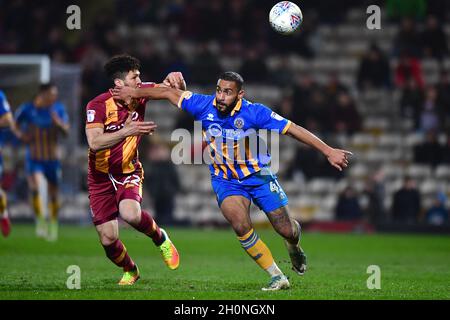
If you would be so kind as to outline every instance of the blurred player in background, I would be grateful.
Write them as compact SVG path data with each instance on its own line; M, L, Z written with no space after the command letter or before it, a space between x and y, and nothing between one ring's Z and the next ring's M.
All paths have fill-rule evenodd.
M158 248L166 265L171 269L177 269L179 264L179 257L178 252L165 231L159 227L149 213L141 209L143 179L144 175L142 165L138 157L138 146L142 136L152 134L156 127L154 122L144 122L146 99L131 99L120 101L113 98L110 91L97 96L87 104L86 133L89 148L88 189L92 219L107 257L118 266L123 268L124 274L118 285L132 285L139 279L140 275L138 267L130 257L125 247L119 238L118 215L137 230L150 237ZM143 84L140 78L140 63L136 58L126 55L121 55L114 57L105 64L105 70L108 76L116 86L128 86L134 88L141 86L155 86L168 85L179 82L182 78L180 73L170 73L162 84L147 83Z
M9 104L3 91L0 90L0 181L1 181L3 169L2 157L1 152L1 148L3 145L4 134L6 129L10 130L19 138L21 138L21 133L17 128L12 115ZM7 197L5 191L1 187L0 183L0 228L3 236L7 237L11 230L11 225L7 210Z
M171 88L142 88L120 87L113 89L114 96L120 99L140 98L167 99L173 104L193 115L195 119L202 121L203 135L209 146L212 163L210 167L213 188L222 213L232 226L242 246L258 265L270 275L271 279L268 286L263 288L264 292L290 288L290 282L276 264L270 251L254 230L250 218L250 205L252 200L260 209L264 211L275 230L283 237L291 259L293 270L302 276L306 270L306 256L299 244L301 227L298 222L289 217L287 196L269 167L270 155L266 152L260 154L255 146L250 145L251 137L260 129L274 130L282 134L286 134L317 149L326 156L331 165L340 170L348 166L347 156L351 152L332 148L307 130L278 115L262 104L250 102L244 99L243 78L235 72L225 72L220 77L217 83L215 95L203 95Z
M61 166L57 152L57 146L58 136L69 134L69 120L64 105L58 101L58 89L54 84L48 83L40 86L37 94L32 101L21 105L16 112L15 117L18 125L23 134L25 143L27 144L25 166L28 184L31 195L31 203L36 219L36 236L46 238L51 241L57 240L58 234L58 230L59 192L58 188L61 178ZM48 227L43 212L43 207L39 187L39 183L40 179L46 179L47 184L48 204L50 220Z

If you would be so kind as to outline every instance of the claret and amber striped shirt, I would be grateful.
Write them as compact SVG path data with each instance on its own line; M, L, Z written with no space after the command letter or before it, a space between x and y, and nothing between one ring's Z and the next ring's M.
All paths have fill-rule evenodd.
M106 92L96 97L87 104L86 111L86 128L102 128L105 133L110 133L120 130L131 112L133 121L144 121L145 111L146 99L141 99L128 106L121 105L118 101L114 100L110 92ZM141 164L138 157L138 146L142 136L129 136L122 141L109 148L96 151L89 149L89 169L90 173L128 174L142 168ZM151 87L156 84L146 82L145 86Z

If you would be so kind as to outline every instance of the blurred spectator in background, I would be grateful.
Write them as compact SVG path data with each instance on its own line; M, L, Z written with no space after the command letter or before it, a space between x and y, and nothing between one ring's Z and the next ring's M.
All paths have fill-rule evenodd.
M255 83L262 83L267 81L268 69L265 63L264 56L254 48L247 48L245 57L239 72L246 80L246 82Z
M176 47L171 47L168 51L166 55L164 55L164 59L163 63L165 67L163 74L169 74L167 73L178 71L182 73L185 80L189 83L190 81L191 75L190 70L185 62L185 60L179 51Z
M425 57L434 58L441 60L448 54L447 38L445 34L442 26L435 16L430 15L427 19L425 28L421 34L421 40L423 48L423 52Z
M439 115L441 108L437 104L437 90L433 86L429 86L426 91L425 98L421 112L420 119L420 124L419 129L423 132L434 131L438 131L441 126L440 124L441 120Z
M395 83L398 88L404 88L407 83L411 79L416 82L416 86L420 88L424 88L423 71L422 73L421 63L418 59L412 56L405 52L400 55L398 63L395 69Z
M279 108L276 108L275 111L279 113L281 115L286 118L292 119L292 116L295 112L293 104L293 100L291 96L283 96L282 100L281 100Z
M425 15L427 10L427 4L426 0L386 0L386 6L388 17L394 20L407 17L412 18L422 19Z
M449 223L449 218L450 212L446 208L446 204L447 198L444 192L439 192L436 196L433 203L432 207L428 209L425 213L425 223L438 226L444 225Z
M344 190L339 196L337 204L335 211L335 218L338 220L343 220L347 221L352 220L359 220L363 218L363 212L359 203L358 197L355 189L348 185Z
M448 18L448 13L450 8L450 4L448 0L428 0L427 3L427 10L428 14L435 16L441 21L446 21L444 20Z
M336 105L331 106L330 117L331 124L333 127L333 131L337 133L353 134L361 129L361 117L351 96L347 93L341 92L338 96Z
M394 40L393 46L395 55L398 56L405 52L409 56L418 58L422 52L421 41L420 35L416 28L416 24L414 20L410 18L404 18L401 22L400 28Z
M391 84L391 74L389 62L387 58L376 44L372 43L368 51L362 59L359 66L357 77L357 85L360 90L363 90L371 88L389 88Z
M142 74L141 77L145 83L149 79L163 79L163 62L151 39L146 40L148 41L143 41L140 48L139 48L136 56L140 59L141 63L141 70Z
M444 155L444 149L442 145L438 141L437 135L435 131L429 131L426 135L426 141L414 147L414 162L431 165L431 166L435 167L443 161Z
M413 78L409 78L406 83L402 90L401 94L400 103L401 116L413 120L415 130L419 128L420 120L421 109L424 101L424 93L422 89L418 86L416 82Z
M159 225L170 225L174 223L174 219L173 215L175 204L176 193L180 190L180 183L177 171L175 166L171 160L171 150L169 146L163 142L157 139L153 139L152 143L143 150L147 150L147 155L146 174L144 182L147 189L153 201L156 216Z
M439 81L436 87L437 91L437 103L440 108L440 118L442 122L442 126L445 131L450 130L450 79L449 75L447 71L441 72Z
M291 120L295 123L301 125L305 125L308 117L308 112L310 109L312 92L319 87L312 76L308 74L303 74L305 75L298 76L293 87L293 105L295 106L296 112L293 113L293 117Z
M446 142L444 146L443 147L443 163L450 164L450 130L448 130L446 134Z
M193 61L191 65L192 75L191 81L196 84L203 85L209 85L215 81L222 70L220 65L218 61L218 56L212 53L208 46L207 42L202 42L199 46Z
M378 224L384 222L386 219L384 207L385 188L384 185L384 174L382 170L379 170L376 172L366 180L362 196L366 198L365 200L366 204L364 209L365 215L368 219L369 223L374 224Z
M270 72L270 79L273 85L279 86L282 88L284 88L292 85L295 77L295 74L287 56L282 56L280 59L280 64Z
M297 172L303 175L304 180L308 181L314 178L326 178L339 179L343 177L345 173L335 169L329 165L327 159L320 154L316 151L308 146L304 144L299 144L299 146L297 147L295 155L291 162L288 166L285 174L287 178L291 179Z
M394 193L392 206L391 211L391 216L393 221L399 223L404 223L411 224L417 222L419 215L421 211L421 195L417 189L415 181L407 175L404 179L403 186L399 190Z
M326 96L328 101L334 103L336 102L340 93L345 92L343 93L347 93L349 92L349 88L342 83L339 78L338 74L334 72L329 75L327 82L324 89L325 89Z
M194 122L195 120L193 116L186 112L179 112L177 115L177 119L175 124L174 129L182 128L187 130L191 132L193 132L194 128Z
M310 103L303 109L305 113L304 118L304 122L307 127L314 129L318 132L330 132L330 117L329 115L330 111L330 107L329 103L336 105L336 101L328 102L326 95L324 95L323 90L316 88L311 93Z

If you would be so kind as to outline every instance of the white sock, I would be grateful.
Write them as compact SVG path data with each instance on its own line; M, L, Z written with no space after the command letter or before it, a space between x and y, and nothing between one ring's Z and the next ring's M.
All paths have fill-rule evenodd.
M271 277L280 276L278 275L283 275L283 273L279 268L275 262L273 262L271 266L270 266L264 271L268 272Z

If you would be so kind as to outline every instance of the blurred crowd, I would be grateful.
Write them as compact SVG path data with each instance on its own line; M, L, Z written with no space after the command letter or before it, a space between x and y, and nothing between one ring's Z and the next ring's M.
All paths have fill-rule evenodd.
M149 81L161 81L169 71L182 71L189 85L211 86L222 69L217 55L241 58L239 72L244 76L246 83L269 84L282 87L292 94L284 96L276 107L278 112L312 131L323 135L344 134L349 136L362 131L362 119L354 93L372 89L396 90L400 92L400 115L413 121L413 130L427 135L425 142L415 147L414 156L416 162L436 166L442 163L450 163L450 138L445 146L437 138L438 134L450 134L450 78L443 65L449 57L448 39L443 28L443 21L449 21L450 3L444 0L329 1L325 0L306 1L301 4L303 12L308 12L301 29L291 37L285 37L270 31L266 16L275 1L255 0L179 0L165 1L161 0L73 1L0 1L0 54L32 53L49 54L53 62L76 63L82 66L82 105L111 86L102 69L103 64L111 55L126 52L136 56L142 61L142 79ZM290 70L287 58L291 53L307 59L314 59L320 49L316 41L318 25L337 25L344 19L347 10L356 6L364 8L371 4L378 4L386 9L389 23L400 26L390 52L384 52L376 43L372 43L365 54L359 58L359 66L352 88L341 83L337 75L330 74L327 83L320 83L311 75L297 75ZM335 171L315 152L299 146L289 174L301 169L307 179L322 176L338 179L343 175ZM435 206L427 211L420 207L420 198L412 204L408 197L415 198L410 191L412 184L406 178L403 188L396 193L393 206L412 206L410 215L419 219L440 220L435 217L446 195L437 196ZM359 197L350 186L340 197L336 211L336 217L342 217L342 213L363 214L357 202L348 199ZM82 25L81 32L66 30L66 8L72 3L81 7ZM437 60L440 70L440 77L437 83L425 83L422 67L423 59ZM275 70L267 65L266 57L281 56L281 64ZM376 202L376 185L368 183L366 194L370 201ZM188 42L195 50L187 60L179 46ZM190 127L190 119L180 118L177 125ZM302 105L302 112L294 112L297 105ZM371 208L383 207L380 203L374 203ZM80 138L84 141L84 130L80 130ZM165 41L155 41L162 35ZM161 151L154 151L157 157Z

